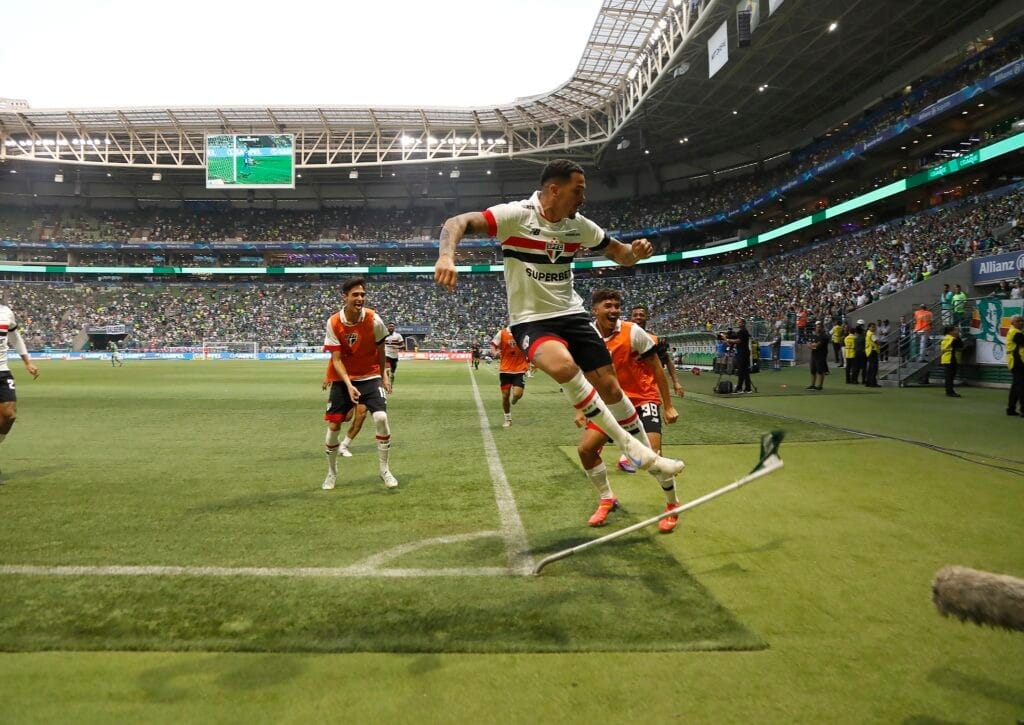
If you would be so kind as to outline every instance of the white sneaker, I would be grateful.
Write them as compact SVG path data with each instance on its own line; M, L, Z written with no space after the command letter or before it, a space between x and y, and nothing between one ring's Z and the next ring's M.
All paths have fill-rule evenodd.
M502 426L503 428L507 428L511 427L512 423L512 421L508 419L507 419L503 421Z
M322 490L331 490L335 488L336 478L336 473L329 472L323 482L321 486Z
M380 476L386 488L391 489L397 488L399 484L397 480L390 471L386 471L382 473L381 472Z
M338 450L338 454L343 457L347 458L353 456L353 455L347 446L339 446Z

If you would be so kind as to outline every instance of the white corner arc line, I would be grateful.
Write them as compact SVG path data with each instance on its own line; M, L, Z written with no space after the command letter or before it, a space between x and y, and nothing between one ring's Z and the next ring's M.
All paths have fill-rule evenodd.
M502 465L475 377L470 370L470 379L479 416L484 449L491 477L501 525L501 531L508 550L510 568L517 574L528 576L532 574L534 566L525 529L516 506L515 499Z

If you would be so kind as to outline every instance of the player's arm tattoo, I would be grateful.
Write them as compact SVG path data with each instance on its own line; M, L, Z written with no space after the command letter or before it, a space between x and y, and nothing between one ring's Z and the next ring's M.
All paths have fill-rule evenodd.
M488 230L488 222L481 212L473 212L459 215L449 218L443 225L439 239L439 257L449 256L454 259L456 247L466 233L486 234Z

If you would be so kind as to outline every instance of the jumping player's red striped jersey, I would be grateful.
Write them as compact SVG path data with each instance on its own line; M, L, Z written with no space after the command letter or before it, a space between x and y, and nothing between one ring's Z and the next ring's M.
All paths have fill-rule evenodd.
M611 355L616 374L625 395L635 406L650 402L661 403L660 394L650 366L659 365L656 353L656 339L632 322L619 320L610 336L604 337L605 343Z
M491 341L491 345L500 354L500 373L525 373L528 369L528 362L525 354L517 344L508 328L501 328Z
M498 238L504 257L504 273L508 303L510 325L585 312L582 300L573 288L572 259L580 248L603 249L607 244L604 229L577 213L575 218L566 218L553 223L542 217L538 191L528 200L494 206L483 212L490 235Z
M388 334L386 325L373 310L364 307L355 323L348 323L345 319L343 310L331 316L328 320L323 350L330 352L340 349L342 359L349 376L353 381L377 378L381 377L379 350L378 346ZM327 372L327 379L332 382L341 381L332 363L328 361Z
M9 347L8 338L9 331L17 330L17 325L13 311L8 306L0 305L0 371L9 371L8 358Z

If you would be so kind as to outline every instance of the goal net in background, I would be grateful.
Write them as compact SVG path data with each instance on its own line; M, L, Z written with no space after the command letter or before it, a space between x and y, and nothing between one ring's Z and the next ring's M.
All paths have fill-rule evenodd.
M259 344L255 341L230 341L208 340L204 339L202 345L202 354L204 359L215 359L221 357L221 353L229 353L236 357L250 358L256 359L259 349Z
M235 143L233 135L218 135L207 137L207 187L212 181L227 184L237 184L237 168Z

